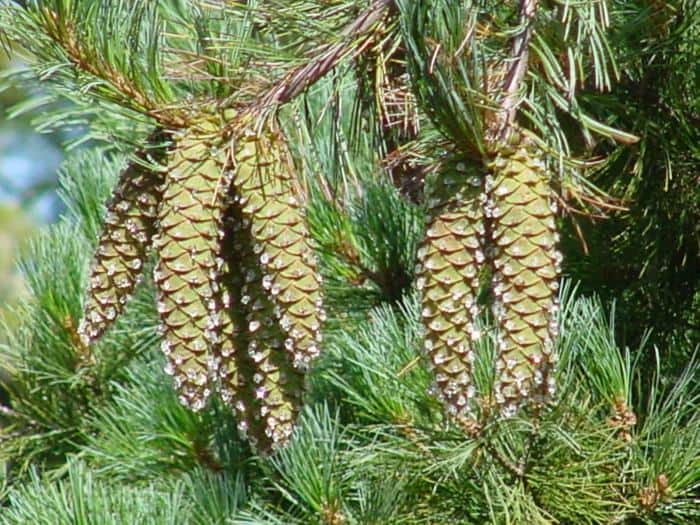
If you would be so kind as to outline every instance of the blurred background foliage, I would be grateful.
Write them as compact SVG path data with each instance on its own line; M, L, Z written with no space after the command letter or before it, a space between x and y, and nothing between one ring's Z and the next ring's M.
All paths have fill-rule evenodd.
M610 92L602 95L591 90L583 95L588 109L597 118L638 135L641 139L637 144L612 146L608 141L590 145L590 153L608 160L591 172L591 181L609 193L624 210L613 212L605 219L569 222L565 248L568 273L582 284L581 292L598 294L608 303L616 300L620 341L634 347L650 332L650 339L658 348L672 348L674 341L681 340L697 345L700 340L700 90L700 5L696 2L618 1L612 26L620 77ZM663 353L664 366L671 371L686 362L689 356Z
M37 112L26 111L25 103L35 99L39 86L30 89L26 86L13 86L7 82L0 91L0 317L5 328L0 331L0 344L6 343L8 329L16 325L18 320L14 307L27 291L24 280L17 266L17 258L41 225L53 222L59 217L63 209L63 205L57 194L58 184L57 170L64 157L64 132L45 134L37 130ZM22 64L18 57L7 49L0 51L0 77ZM0 379L4 379L7 371L0 365ZM0 399L5 399L5 392L0 388Z
M31 111L27 104L36 101L39 86L14 86L6 82L0 96L0 198L3 204L10 203L20 206L35 219L41 222L54 221L60 213L60 202L56 197L57 180L56 171L63 157L65 133L56 133L44 134L37 129L40 125L38 112ZM14 53L11 61L7 53L0 53L0 72L5 73L21 65Z

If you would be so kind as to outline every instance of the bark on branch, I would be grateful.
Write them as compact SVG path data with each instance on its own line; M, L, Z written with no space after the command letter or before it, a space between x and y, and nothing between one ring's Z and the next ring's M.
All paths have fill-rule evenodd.
M372 40L374 34L374 30L386 15L389 8L394 4L394 0L376 0L340 33L345 37L342 41L325 48L308 63L292 71L262 96L257 106L262 107L267 107L288 102L300 94L325 75L341 61L349 55L356 56L362 52Z

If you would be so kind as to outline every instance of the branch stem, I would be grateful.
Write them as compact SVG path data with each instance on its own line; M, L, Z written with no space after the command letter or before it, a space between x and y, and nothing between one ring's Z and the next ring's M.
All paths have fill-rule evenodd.
M257 106L268 107L288 102L300 94L325 75L343 59L349 55L357 56L363 52L372 40L377 26L384 18L389 8L394 5L394 0L376 0L340 33L347 38L342 41L324 48L306 64L292 71L262 96Z
M538 5L538 0L520 0L519 11L520 29L512 40L511 62L505 77L503 88L503 96L500 106L500 114L498 120L498 131L497 135L501 140L505 139L515 119L519 103L519 92L528 67L529 53L529 46L533 32L533 23Z

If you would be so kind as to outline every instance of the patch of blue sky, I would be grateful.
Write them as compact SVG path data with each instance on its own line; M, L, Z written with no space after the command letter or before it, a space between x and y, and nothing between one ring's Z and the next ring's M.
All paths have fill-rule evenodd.
M44 222L54 220L57 202L54 189L39 192L34 194L33 189L42 186L52 188L51 184L45 185L45 183L55 180L57 168L62 160L62 153L53 143L43 136L20 128L11 128L0 132L0 202L18 202L24 200L29 206L29 210L36 220Z

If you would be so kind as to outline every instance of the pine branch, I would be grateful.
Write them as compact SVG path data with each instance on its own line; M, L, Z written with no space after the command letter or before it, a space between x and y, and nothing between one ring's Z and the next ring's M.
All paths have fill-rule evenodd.
M73 65L79 69L108 83L118 95L118 102L126 107L130 107L151 117L164 126L175 128L181 128L186 126L187 122L182 112L168 108L163 108L163 104L154 100L144 93L135 82L112 64L102 59L80 41L74 22L67 17L47 8L42 8L41 17L46 34L58 45L63 49L67 57Z
M513 39L510 61L503 85L503 97L500 104L500 113L497 119L497 135L501 140L505 140L509 129L513 124L515 120L519 103L519 93L522 89L522 85L528 68L529 49L533 31L533 24L539 0L520 0L519 9L520 27Z
M279 82L264 94L256 105L260 107L267 108L288 102L303 92L334 68L343 60L349 56L354 57L363 52L372 42L378 26L385 17L388 10L394 4L394 0L375 0L369 8L364 11L342 31L342 35L346 37L344 41L328 46L319 53L306 64L290 72Z

